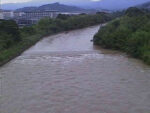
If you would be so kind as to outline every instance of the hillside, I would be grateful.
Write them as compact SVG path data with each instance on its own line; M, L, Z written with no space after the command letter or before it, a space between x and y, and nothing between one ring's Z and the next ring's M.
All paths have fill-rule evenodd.
M22 12L26 12L35 11L39 8L37 7L26 7L18 9L15 11Z
M143 4L138 6L140 8L149 9L150 11L150 2L147 2Z
M15 10L17 11L21 11L25 12L34 11L39 11L52 10L56 10L62 12L84 12L93 11L97 12L95 10L91 10L83 9L78 7L65 5L58 3L54 3L52 4L48 4L37 7L26 7Z
M105 48L115 49L127 52L129 54L137 58L141 59L147 63L150 64L150 14L144 11L137 8L132 8L134 7L127 9L124 16L115 20L114 20L106 25L106 26L100 29L98 33L94 36L94 44L99 45Z

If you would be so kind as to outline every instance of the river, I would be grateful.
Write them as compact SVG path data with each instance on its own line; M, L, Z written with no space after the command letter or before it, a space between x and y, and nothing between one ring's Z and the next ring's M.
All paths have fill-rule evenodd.
M125 54L120 52L102 49L98 47L93 46L92 42L90 41L95 33L99 30L99 26L90 27L78 30L70 31L47 37L42 40L21 55L5 65L0 68L0 82L1 86L0 91L0 113L150 113L150 67L144 64L140 61L129 57Z

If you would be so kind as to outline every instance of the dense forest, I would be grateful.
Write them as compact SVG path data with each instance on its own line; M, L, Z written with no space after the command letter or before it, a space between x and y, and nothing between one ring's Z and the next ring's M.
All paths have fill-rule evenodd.
M120 50L124 51L137 58L139 58L146 62L146 63L150 64L150 16L149 12L145 10L141 10L137 8L132 7L126 10L125 15L110 22L105 26L100 29L98 33L94 36L94 44L99 45L105 48L108 48Z
M0 65L1 65L7 62L13 58L20 54L25 50L30 47L45 36L65 31L82 28L89 26L95 25L97 24L104 23L112 19L113 18L109 15L104 13L98 13L94 15L89 15L83 14L75 16L61 15L57 15L59 16L55 19L53 19L45 18L39 21L36 25L28 26L21 28L19 28L15 21L11 20L0 20Z

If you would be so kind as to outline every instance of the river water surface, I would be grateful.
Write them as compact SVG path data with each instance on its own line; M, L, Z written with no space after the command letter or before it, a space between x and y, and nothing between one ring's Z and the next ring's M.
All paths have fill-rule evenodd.
M0 93L0 113L150 113L150 67L135 59L127 57L125 54L119 52L106 50L95 47L90 40L91 40L93 36L98 30L100 26L96 26L78 30L70 31L47 37L25 52L20 56L13 60L7 64L0 68L0 82L1 86Z

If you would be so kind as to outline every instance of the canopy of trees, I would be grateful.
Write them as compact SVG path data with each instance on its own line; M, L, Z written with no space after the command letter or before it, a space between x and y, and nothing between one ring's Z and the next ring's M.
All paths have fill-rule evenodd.
M0 20L0 50L8 48L15 43L19 41L21 41L21 39L19 29L16 23L14 22L16 21L8 20L9 21L5 20Z
M72 16L62 15L58 15L58 17L57 18L53 20L54 19L49 19L47 18L43 19L36 25L37 31L43 34L47 34L56 33L62 31L64 31L76 29L85 27L98 24L106 22L112 19L111 18L108 14L97 14L95 15L82 15Z
M107 24L106 26L100 29L98 33L94 36L94 44L100 45L106 48L118 49L121 50L125 51L133 56L141 59L150 64L150 14L142 10L135 8L129 8L125 13L125 14L123 17L119 18L116 19Z

